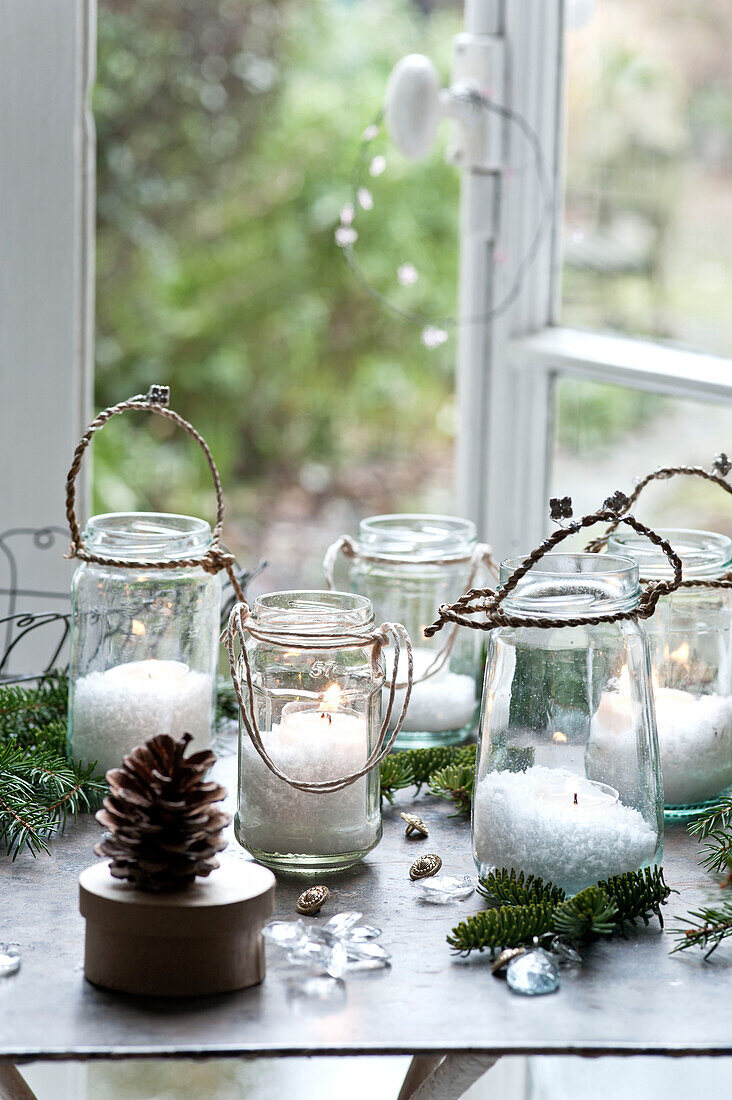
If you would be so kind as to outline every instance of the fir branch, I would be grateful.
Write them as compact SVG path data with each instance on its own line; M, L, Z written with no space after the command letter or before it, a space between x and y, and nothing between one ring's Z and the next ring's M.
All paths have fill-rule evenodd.
M409 763L405 758L407 753L390 753L382 762L380 768L381 796L393 804L395 791L414 785L414 776Z
M554 906L565 900L566 894L561 888L545 882L538 876L531 875L525 876L523 872L517 873L514 868L497 870L479 878L478 891L491 906L512 905L522 905L542 903Z
M554 929L558 934L573 940L584 940L597 936L610 936L617 930L617 907L606 891L598 886L591 886L560 903L556 908L553 915Z
M448 765L432 774L429 778L429 789L432 794L452 801L457 806L457 814L470 813L475 777L475 765L458 763Z
M677 936L677 942L671 953L675 953L693 947L707 948L711 943L703 958L708 959L722 941L732 936L732 898L728 898L717 906L712 905L690 912L687 918L675 918L681 922L680 926L670 929L671 933Z
M541 903L521 906L506 906L482 911L469 917L455 927L447 938L448 943L457 954L467 955L472 951L490 949L492 954L498 949L523 945L552 931L554 924L554 906Z
M662 867L655 866L635 872L628 872L600 882L599 887L604 890L617 907L616 923L619 931L627 922L633 925L641 918L647 926L652 916L656 916L663 929L663 918L660 907L666 903L672 891L665 881Z
M403 755L411 768L418 791L425 784L429 782L431 775L451 764L471 764L474 768L476 749L475 744L453 746L439 746L427 748L405 750L401 753L396 755Z
M690 834L705 842L703 846L703 855L699 864L712 874L729 874L732 869L732 798L726 797L720 799L710 810L691 824L688 830Z

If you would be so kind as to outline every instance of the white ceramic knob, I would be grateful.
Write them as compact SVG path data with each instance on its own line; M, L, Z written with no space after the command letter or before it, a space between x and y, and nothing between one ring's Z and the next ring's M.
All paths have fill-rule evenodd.
M402 153L411 159L418 160L426 155L434 143L438 126L443 114L440 95L441 85L437 69L430 59L422 55L412 54L401 59L392 70L387 83L385 95L385 124L391 140Z

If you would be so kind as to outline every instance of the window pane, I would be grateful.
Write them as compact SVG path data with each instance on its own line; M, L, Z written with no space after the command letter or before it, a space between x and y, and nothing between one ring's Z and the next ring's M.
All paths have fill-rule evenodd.
M613 329L677 341L724 355L732 355L732 317L728 309L732 287L732 71L728 62L732 35L732 4L727 0L690 4L672 0L598 0L587 24L567 34L568 101L566 195L562 323L582 327Z
M322 549L340 532L353 531L359 514L379 511L451 508L454 340L430 350L420 342L421 328L383 310L356 284L333 237L343 205L351 199L361 134L379 112L390 68L402 54L419 50L432 56L445 74L462 7L393 0L350 3L315 0L100 0L97 114L98 135L97 401L102 406L147 388L151 381L171 383L174 405L205 434L220 465L229 508L226 536L245 562L269 557L268 588L317 582ZM369 193L353 220L362 270L378 292L433 319L455 313L459 173L444 163L444 147L419 164L405 161L380 133L369 148L364 183ZM100 510L138 507L210 514L212 503L206 469L188 440L170 436L165 423L120 418L103 433L96 449L96 505Z
M623 387L563 378L557 381L555 435L551 473L552 495L572 495L575 517L596 509L617 488L629 494L636 479L663 465L693 464L709 468L717 452L729 451L732 438L732 406L698 402L650 394ZM695 478L678 476L645 488L634 511L640 520L652 524L713 530L732 535L731 497L720 488Z

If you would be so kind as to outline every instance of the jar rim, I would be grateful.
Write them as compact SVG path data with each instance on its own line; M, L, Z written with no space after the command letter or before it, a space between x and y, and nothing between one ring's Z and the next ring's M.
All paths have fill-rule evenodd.
M638 604L641 592L638 566L630 557L622 555L594 554L587 552L560 552L547 554L521 578L502 605L504 612L533 616L574 617L580 615L605 615L634 609ZM525 560L525 556L506 558L500 565L500 585L504 585L512 574Z
M266 593L256 597L253 607L254 616L259 626L268 629L280 629L286 632L303 636L331 635L335 637L361 633L368 634L373 627L374 617L372 601L366 597L355 593L327 590L297 589Z
M476 541L476 528L473 521L459 517L426 513L392 513L366 517L360 521L358 538L361 550L372 556L388 560L408 555L416 561L424 561L448 559L459 554L469 555Z
M678 528L656 528L656 532L668 541L681 559L684 579L713 578L727 572L732 564L732 538L719 533L702 530ZM641 577L649 579L667 579L673 577L673 570L664 553L644 536L637 533L624 531L612 534L608 541L608 550L631 557L638 565Z
M83 534L83 538L87 549L101 556L135 559L168 560L203 555L211 546L213 537L209 523L202 519L181 514L153 512L121 512L97 514L88 518Z

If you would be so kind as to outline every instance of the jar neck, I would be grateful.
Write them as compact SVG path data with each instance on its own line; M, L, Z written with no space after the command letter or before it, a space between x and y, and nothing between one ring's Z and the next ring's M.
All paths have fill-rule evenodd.
M637 607L641 592L637 565L626 557L584 553L557 553L545 555L518 583L501 605L501 609L507 614L531 617L571 618L597 615L602 616L629 611ZM501 563L500 582L503 586L522 563L524 558L510 558Z
M359 551L362 556L373 560L398 562L407 559L409 563L438 564L469 560L476 542L476 530L472 521L454 517L423 514L393 514L368 517L360 522L358 535Z
M695 579L713 579L721 576L732 568L732 539L725 535L706 531L673 528L656 530L669 543L682 561L682 573L684 580ZM643 579L672 579L673 571L668 560L661 550L647 539L634 532L617 532L608 539L608 552L627 556L635 562Z
M87 550L98 556L134 561L173 561L186 558L196 558L205 554L212 544L212 534L209 524L204 520L184 515L138 512L124 513L110 513L89 517L83 535L83 539Z
M253 607L253 614L257 627L268 633L317 639L332 638L337 646L337 639L362 634L366 640L374 629L373 605L368 598L356 594L336 591L306 590L296 590L271 593L257 597Z

